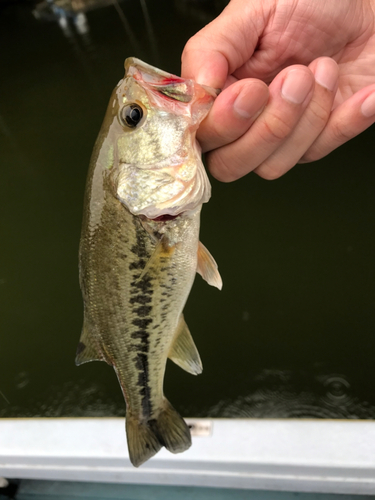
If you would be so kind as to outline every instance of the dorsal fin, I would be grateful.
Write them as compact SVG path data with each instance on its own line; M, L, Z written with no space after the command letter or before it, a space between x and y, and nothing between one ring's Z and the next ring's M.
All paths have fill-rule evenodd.
M197 349L191 335L188 327L185 322L183 315L181 314L173 342L168 355L169 359L170 359L184 370L194 375L197 375L201 373L203 369L200 357Z
M198 248L198 254L197 271L208 284L217 287L220 291L222 288L222 280L218 270L218 267L215 260L205 246L199 241Z
M93 340L93 338L88 328L86 318L84 321L81 335L80 340L78 344L76 353L75 364L78 366L85 363L92 361L106 361L102 353L99 348Z

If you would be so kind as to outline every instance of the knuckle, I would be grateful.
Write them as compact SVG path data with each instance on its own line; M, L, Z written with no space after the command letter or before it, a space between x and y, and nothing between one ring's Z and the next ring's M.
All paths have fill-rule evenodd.
M209 170L214 177L218 180L222 182L230 182L240 177L241 175L235 175L236 167L232 161L229 165L221 150L219 149L209 153L207 156L207 162Z
M267 180L271 181L277 179L282 176L285 171L289 169L287 168L282 168L278 165L270 164L263 163L262 165L258 167L255 171L255 173L264 179Z
M327 122L329 118L331 113L331 109L323 105L317 101L314 101L311 106L312 118L310 121L312 125L317 126L324 127L324 126Z
M232 133L225 128L216 120L215 115L211 118L208 116L206 124L204 121L200 128L197 136L203 151L206 152L222 147L231 143L237 139L240 136L234 132Z
M275 171L270 170L266 169L268 170L261 170L256 172L259 176L266 180L273 181L271 180L275 180L280 177L281 174L275 172Z
M238 139L241 135L235 130L229 130L217 124L212 125L210 132L210 138L211 142L220 146L230 144Z
M289 123L280 116L274 114L267 119L263 124L264 128L262 135L264 140L269 143L277 143L285 139L291 132L293 128L292 124Z
M319 160L324 157L332 151L337 146L333 146L331 142L330 142L325 139L321 138L314 142L310 147L299 160L298 163L310 163Z
M202 53L202 47L206 47L207 43L203 34L201 30L193 36L186 42L181 55L181 61L183 62L192 58L194 58L194 53Z
M322 155L321 155L316 147L312 147L299 159L298 163L302 164L305 163L310 163L316 161L322 157Z
M210 139L218 143L226 144L233 141L238 138L233 135L232 130L229 130L224 126L220 122L215 116L212 116L209 123L209 129Z
M338 121L333 121L331 124L331 133L333 137L334 141L341 144L351 139L352 139L353 135L348 128L348 124L345 121L341 120L336 120Z

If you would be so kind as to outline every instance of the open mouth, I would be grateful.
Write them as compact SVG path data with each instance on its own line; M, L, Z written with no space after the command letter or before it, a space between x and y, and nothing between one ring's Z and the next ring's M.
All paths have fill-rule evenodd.
M165 214L158 217L152 219L153 221L157 221L164 222L172 220L178 217L181 214L175 215L173 215Z

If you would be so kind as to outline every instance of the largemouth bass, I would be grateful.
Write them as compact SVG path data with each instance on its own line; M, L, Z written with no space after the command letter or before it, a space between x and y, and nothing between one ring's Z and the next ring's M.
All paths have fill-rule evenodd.
M201 152L195 136L199 124L207 114L216 95L213 90L154 68L135 58L125 60L125 75L113 92L93 153L88 174L80 248L80 282L84 304L84 322L76 359L77 365L94 360L103 360L115 369L126 403L126 430L130 460L137 467L154 455L163 446L173 453L185 451L191 444L190 432L185 422L163 395L163 382L166 363L168 357L183 369L195 375L202 372L201 360L182 313L197 271L211 284L221 289L222 283L215 261L199 240L200 213L202 204L210 199L210 184L201 160Z

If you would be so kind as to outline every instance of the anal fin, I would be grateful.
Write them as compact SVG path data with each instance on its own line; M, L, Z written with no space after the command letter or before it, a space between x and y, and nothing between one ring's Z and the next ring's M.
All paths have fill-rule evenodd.
M84 320L81 337L77 347L75 363L78 366L87 362L94 361L106 361L102 353L99 349L96 344L93 340L86 322L88 321Z
M223 285L221 277L219 273L217 264L213 257L204 245L199 241L198 248L198 256L197 271L208 284L213 286L221 290Z
M187 325L182 314L181 314L175 335L174 340L169 352L168 357L179 366L186 371L194 375L197 375L201 373L203 369L201 360L199 354Z

